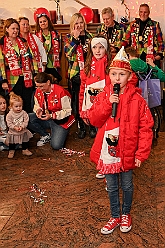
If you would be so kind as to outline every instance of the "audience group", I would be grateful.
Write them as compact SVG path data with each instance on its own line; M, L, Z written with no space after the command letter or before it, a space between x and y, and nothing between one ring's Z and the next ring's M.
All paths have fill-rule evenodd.
M139 17L130 23L118 23L115 19L113 11L110 7L104 8L102 12L103 23L99 25L94 35L88 31L83 15L75 12L70 21L70 32L64 37L64 47L61 46L61 35L54 27L49 17L44 12L37 17L35 34L30 31L29 20L25 17L21 17L18 21L12 18L7 19L4 24L4 35L0 40L0 150L9 150L8 158L13 159L16 149L21 148L23 155L28 156L33 155L29 148L29 140L36 132L41 136L36 146L42 146L50 141L52 149L63 149L71 126L76 120L78 139L84 139L88 131L90 138L96 138L92 147L90 157L97 165L98 172L96 178L106 178L112 217L101 230L102 235L112 233L119 225L122 232L129 232L132 227L132 220L130 214L133 193L132 170L140 165L149 155L153 137L152 133L153 121L151 113L145 101L141 96L136 73L147 73L149 68L153 70L153 77L165 82L165 73L160 69L164 53L164 43L159 23L150 18L150 7L146 4L141 4L139 10ZM63 48L69 66L66 74L68 78L68 90L60 85L61 78L60 59ZM123 193L123 202L120 215L119 189L118 184L119 176ZM117 111L112 119L112 110L116 103L118 106Z
M88 130L90 138L95 138L98 129L92 125L86 117L86 112L92 105L97 94L101 92L106 85L110 84L109 73L109 65L123 45L125 47L130 60L133 72L141 71L145 73L148 69L148 65L159 72L154 75L164 81L164 73L160 68L160 62L163 58L164 50L164 44L159 22L153 20L149 17L150 13L150 7L146 4L141 4L139 8L139 17L130 23L120 23L116 21L113 10L109 7L103 9L101 13L103 22L98 27L94 35L88 31L84 16L80 13L76 13L71 17L70 24L70 31L64 38L64 49L61 45L61 35L54 27L49 17L46 13L39 14L36 21L36 26L35 33L30 31L29 21L27 17L20 17L18 21L12 18L7 19L4 24L4 35L0 40L0 94L6 99L6 103L9 104L10 93L13 92L22 98L22 107L30 116L28 127L31 131L39 133L41 137L36 146L43 145L51 140L51 144L54 149L58 149L63 147L66 139L66 136L61 144L53 145L52 136L54 131L50 128L50 120L54 122L58 119L65 123L67 117L73 113L77 124L77 134L79 139L84 139ZM59 84L62 79L60 72L60 59L63 48L68 62L68 70L66 74L68 78L68 92L59 86L53 86L53 84ZM41 123L45 123L51 130L51 134L45 132L34 124L34 114L37 121ZM36 108L37 104L40 108L41 112L46 110L52 116L46 119L45 114L39 115ZM57 100L57 95L53 95L54 87L59 89L63 92ZM47 82L52 86L49 90L44 87ZM57 111L64 111L65 115L59 115ZM54 101L53 111L50 106L52 101ZM67 104L64 100L70 99ZM135 75L132 76L137 80ZM68 134L69 128L66 129ZM134 54L132 58L131 52ZM7 144L4 144L5 149ZM41 100L41 94L43 99ZM64 95L66 99L63 99Z
M57 119L57 109L54 114L49 105L52 100L58 107L57 101L61 101L59 111L65 111L69 107L74 115L77 125L77 134L79 139L83 139L86 135L88 126L90 138L95 138L97 132L97 128L90 124L86 117L86 110L91 107L97 94L102 91L106 84L110 84L109 75L109 65L123 45L127 50L128 55L131 47L134 54L136 54L136 58L142 61L143 65L140 69L137 65L138 60L130 59L132 70L136 72L140 70L147 73L147 63L158 71L163 81L164 73L160 68L160 62L163 58L164 50L164 44L160 27L159 22L153 20L149 17L150 11L148 4L141 4L139 10L139 17L130 23L118 23L115 19L113 11L110 7L104 8L101 12L103 23L98 26L95 35L89 32L84 18L82 14L76 13L71 17L70 24L70 31L64 39L64 48L61 47L61 35L54 27L48 15L45 13L38 15L36 22L36 29L35 34L31 32L28 18L24 17L20 17L18 21L12 18L6 20L4 26L4 35L0 40L0 83L0 93L9 103L10 91L21 97L23 102L22 108L30 115L29 129L33 132L39 132L41 137L37 145L43 145L51 140L52 134L43 132L41 128L36 129L31 122L34 122L33 113L35 113L37 120L42 123L50 121L48 119L44 120L37 115L36 108L36 101L43 112L43 107L36 96L39 89L44 96L42 102L49 101L44 108L53 115L52 120ZM48 92L36 85L39 83L42 85L49 81L51 85L55 84L59 84L62 79L60 72L60 57L63 48L68 62L68 70L66 74L68 77L68 92L66 95L70 100L68 104L64 103L61 97L57 100L56 96L52 97L51 101L46 98L52 90L53 85ZM52 145L54 149L63 148L66 136L60 146ZM46 74L39 74L37 83L35 79L37 74L42 72ZM60 118L65 120L66 116L62 114Z

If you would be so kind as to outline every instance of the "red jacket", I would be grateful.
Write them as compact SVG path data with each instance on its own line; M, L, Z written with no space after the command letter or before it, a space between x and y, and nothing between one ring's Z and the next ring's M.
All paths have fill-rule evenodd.
M86 111L88 108L89 110L92 105L96 95L100 92L102 91L105 86L106 85L110 84L110 80L109 75L106 74L107 59L107 55L104 56L104 57L99 60L97 60L93 55L92 60L90 74L90 76L87 76L84 71L80 71L81 82L79 96L79 110L81 118L85 118L86 116Z
M92 95L91 96L88 92L90 89L95 90L96 90L99 92L101 92L105 86L110 84L110 80L109 75L106 75L104 79L105 80L96 81L95 83L91 82L91 77L87 77L84 72L81 75L81 82L79 96L79 109L81 118L86 118L86 110L90 108L91 107L96 96Z
M55 121L58 124L67 129L68 128L73 124L75 120L73 115L71 114L72 110L71 105L71 98L69 92L62 87L56 84L52 84L51 87L51 91L48 95L47 93L47 108L52 115L52 117ZM38 108L43 108L43 105L45 105L44 95L41 89L37 88L35 94L34 99L35 101L34 110L35 113Z
M102 74L99 78L96 74L95 76L91 75L89 77L85 74L84 70L82 71L80 71L81 81L80 89L79 94L79 107L80 117L83 118L87 119L87 113L86 111L91 107L96 96L92 95L91 96L88 92L92 89L94 92L94 90L98 91L98 93L102 91L104 87L110 85L110 80L109 75L105 74L107 73L102 73ZM138 82L138 79L135 73L133 71L131 81L135 86ZM105 63L104 68L104 72L106 68L106 64ZM97 60L96 65L100 63Z
M122 170L125 171L135 168L135 158L139 159L142 162L147 159L150 153L153 135L152 129L153 125L153 119L149 109L145 101L139 93L140 89L134 87L135 81L136 80L128 82L124 92L123 97L122 103L119 102L117 109L118 111L120 108L120 113L119 140L119 156L121 159ZM112 85L105 87L103 92L100 93L96 98L93 105L87 114L91 124L96 127L98 127L98 131L93 145L91 149L90 156L91 160L97 164L100 157L104 134L105 129L108 118L111 118L112 109L112 105L109 100L109 98L113 91Z

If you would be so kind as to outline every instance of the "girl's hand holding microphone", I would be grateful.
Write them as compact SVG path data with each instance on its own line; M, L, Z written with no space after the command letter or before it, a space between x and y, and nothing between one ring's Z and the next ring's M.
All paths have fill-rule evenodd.
M119 99L120 101L118 94L113 94L109 97L109 101L112 103L117 102L115 103L119 103Z

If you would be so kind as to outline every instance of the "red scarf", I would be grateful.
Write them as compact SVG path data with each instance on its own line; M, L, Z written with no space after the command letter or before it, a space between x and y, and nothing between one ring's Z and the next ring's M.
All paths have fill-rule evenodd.
M91 66L90 64L91 69L89 75L86 75L84 71L80 71L80 77L82 81L85 81L84 90L84 95L80 108L81 109L82 109L81 113L81 117L87 119L88 119L86 110L90 109L95 99L97 94L101 92L105 86L110 84L110 80L108 75L106 73L107 60L107 56L106 54L99 60L97 60L93 55L92 57Z
M53 62L54 67L60 67L59 54L60 49L59 47L59 43L57 35L55 31L53 31L51 32L52 38L53 52L54 61Z
M147 53L146 59L149 58L153 59L154 61L154 57L153 52L154 52L153 45L153 31L152 29L148 36L148 40Z
M131 37L131 43L134 48L137 49L136 37L137 36L133 35Z
M92 80L91 85L93 82L102 81L100 80L105 80L106 76L106 72L105 72L107 64L107 56L106 54L99 60L98 60L93 56L92 55L91 69L90 73L91 73L90 77Z
M36 61L37 61L38 67L38 71L41 72L42 72L42 68L41 55L40 55L38 47L36 42L32 34L29 32L28 35L27 41L30 48Z
M84 62L83 49L81 44L77 46L77 58L80 70L80 71L84 69Z
M16 42L18 45L18 46L20 53L19 58L15 50L11 41L8 37L5 36L4 41L4 51L5 57L9 66L10 71L13 76L21 76L19 75L23 74L24 78L25 87L32 87L32 80L31 65L28 50L27 52L27 48L24 42L18 37L16 38ZM21 60L22 68L22 70L20 66L19 60Z
M55 31L51 31L51 42L53 50L53 65L56 69L56 67L60 67L60 61L59 57L60 49L59 40L57 35ZM38 36L42 43L44 42L43 39L42 31L40 29L40 32L36 34Z

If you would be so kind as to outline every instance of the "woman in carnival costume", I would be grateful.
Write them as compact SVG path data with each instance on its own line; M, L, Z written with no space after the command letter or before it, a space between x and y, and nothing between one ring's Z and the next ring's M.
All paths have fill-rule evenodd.
M27 42L29 47L30 48L33 59L34 70L34 72L36 67L38 68L37 72L41 72L45 70L45 67L47 63L47 56L44 46L43 48L43 44L40 40L36 35L31 33L30 30L29 19L26 17L21 17L19 18L20 32L20 37L24 38Z
M33 62L31 53L26 41L22 38L19 37L19 31L20 33L19 24L14 18L10 18L5 21L4 28L4 36L0 40L0 65L1 63L0 71L2 88L7 94L12 90L16 95L20 95L22 97L24 110L29 113L32 112L32 106L31 101L33 89Z
M53 24L50 19L45 13L42 13L37 16L36 27L36 34L39 38L43 44L47 54L47 63L45 71L46 73L51 74L56 78L57 78L58 84L62 79L62 78L59 72L60 68L60 56L61 42L61 38L59 33L54 28Z
M79 94L81 81L80 76L80 71L84 69L84 62L85 64L88 49L88 45L89 41L93 36L92 34L87 31L87 26L84 18L82 14L80 13L76 13L71 17L70 24L70 34L67 34L64 40L64 49L66 57L68 61L68 86L72 96L72 103L73 111L75 114L78 124L78 138L82 139L85 138L86 132L86 126L84 122L80 116L79 109Z

